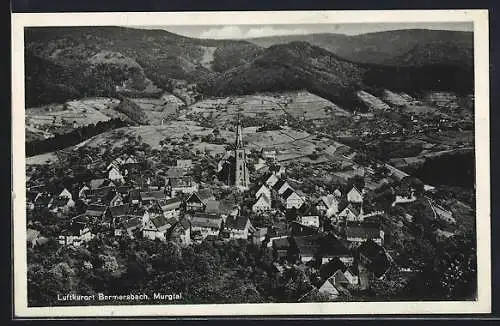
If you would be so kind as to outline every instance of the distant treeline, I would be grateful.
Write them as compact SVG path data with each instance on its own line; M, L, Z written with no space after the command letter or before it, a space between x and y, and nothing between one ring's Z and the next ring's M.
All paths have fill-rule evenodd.
M475 184L475 160L474 151L462 153L447 154L434 158L427 159L425 163L412 174L423 181L430 184L437 185L457 186L467 188L473 189Z
M126 69L118 66L99 64L95 65L90 65L85 62L75 62L70 66L65 66L57 64L43 58L38 57L29 52L26 52L25 63L26 70L25 77L25 99L27 107L53 103L61 103L73 99L95 96L116 97L116 89L115 85L119 85L133 75L137 73L133 68Z
M26 143L26 156L28 157L54 151L60 150L77 144L96 135L114 129L126 126L129 124L121 119L116 118L103 122L98 122L97 124L93 124L78 128L66 134L59 134L51 138L40 140L36 140Z

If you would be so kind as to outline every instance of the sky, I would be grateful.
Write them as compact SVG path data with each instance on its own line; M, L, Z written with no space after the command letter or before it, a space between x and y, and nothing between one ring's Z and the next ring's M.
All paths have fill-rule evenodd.
M196 38L225 39L242 39L269 36L301 34L326 33L334 33L350 35L355 35L374 32L403 29L425 29L444 30L467 31L473 31L473 24L465 22L444 22L442 23L362 23L340 24L306 24L284 25L218 25L162 26L144 26L138 28L151 29L163 29L173 33Z

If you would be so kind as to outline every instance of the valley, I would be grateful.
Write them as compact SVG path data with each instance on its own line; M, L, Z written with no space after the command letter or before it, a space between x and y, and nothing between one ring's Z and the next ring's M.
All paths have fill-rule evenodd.
M30 305L67 305L53 300L50 290L63 283L65 293L83 291L121 291L125 293L159 288L182 294L181 303L226 303L425 300L474 300L475 256L475 148L473 76L470 32L410 30L371 33L354 36L331 34L281 36L245 40L193 38L159 30L104 26L32 28L25 29L26 48L26 217L28 229L47 240L43 243L33 242L28 251ZM468 278L459 282L455 272ZM451 268L458 258L461 268Z

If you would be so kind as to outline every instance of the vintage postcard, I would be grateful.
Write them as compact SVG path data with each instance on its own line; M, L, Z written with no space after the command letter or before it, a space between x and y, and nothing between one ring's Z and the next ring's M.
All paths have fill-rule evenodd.
M14 312L16 317L211 316L417 314L455 314L486 313L491 311L489 148L489 70L488 11L482 10L409 11L330 11L12 14L13 70L13 238Z

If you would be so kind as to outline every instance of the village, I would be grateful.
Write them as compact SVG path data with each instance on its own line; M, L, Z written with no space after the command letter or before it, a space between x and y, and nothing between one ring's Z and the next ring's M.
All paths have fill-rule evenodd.
M74 159L84 165L88 176L74 183L48 187L47 181L35 167L27 172L27 242L31 248L43 246L50 241L56 241L61 248L84 247L95 238L127 238L143 241L170 242L182 247L194 246L211 241L243 241L272 256L269 268L278 278L290 269L298 270L308 277L311 287L302 290L297 302L306 302L319 295L325 301L349 301L383 281L390 281L396 277L406 279L420 270L406 255L396 239L407 239L430 234L434 242L454 236L458 224L451 210L434 198L434 188L392 167L377 164L362 169L367 172L342 175L342 162L321 162L310 165L299 160L277 160L277 149L271 146L247 148L243 129L238 121L233 138L223 155L213 157L207 154L189 155L157 164L152 172L150 161L155 152L137 141L133 144L123 144L123 149L97 159L98 153L87 153L81 148L72 153ZM326 184L327 175L331 177L336 172L338 176ZM53 227L47 228L47 220L52 221Z

